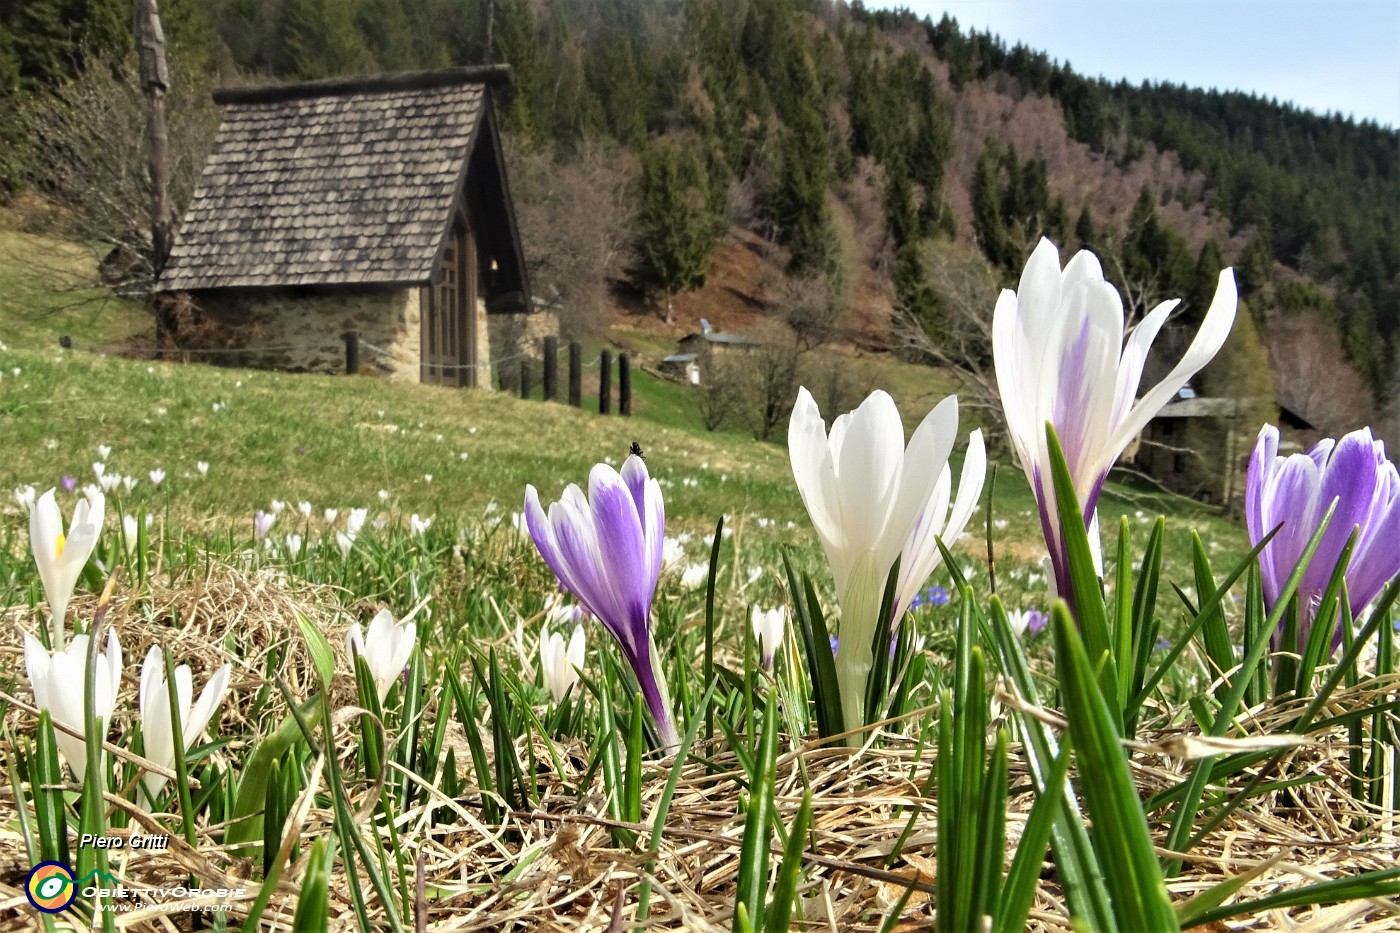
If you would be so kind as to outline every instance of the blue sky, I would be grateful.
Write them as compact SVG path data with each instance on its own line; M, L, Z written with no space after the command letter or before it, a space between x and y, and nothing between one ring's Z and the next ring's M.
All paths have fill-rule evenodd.
M866 0L870 7L905 7L938 20L946 10L964 28L990 29L1012 45L1020 41L1061 61L1068 60L1077 72L1114 80L1161 80L1207 88L1253 92L1322 113L1330 110L1400 128L1400 0L908 0L904 3Z

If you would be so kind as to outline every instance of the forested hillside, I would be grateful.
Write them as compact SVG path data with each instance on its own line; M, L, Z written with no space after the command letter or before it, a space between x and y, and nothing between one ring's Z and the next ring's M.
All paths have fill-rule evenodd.
M1115 86L1083 77L1045 54L941 22L809 0L164 0L161 11L171 45L177 200L187 195L213 125L209 86L506 61L514 68L514 86L498 100L536 291L561 300L575 329L600 328L618 302L671 318L677 296L702 288L725 231L738 232L778 275L751 284L749 302L808 342L840 336L953 366L974 382L984 368L991 289L1010 282L1038 236L1096 249L1136 312L1166 297L1184 296L1186 324L1202 314L1219 268L1236 265L1247 305L1274 366L1279 397L1328 430L1342 430L1396 408L1400 385L1400 132L1236 93L1207 92L1174 85ZM142 211L109 206L95 218L90 191L121 185L132 205L140 200L139 146L112 146L114 101L132 101L130 0L0 0L0 188L29 223L67 224L73 235L141 251ZM1215 392L1258 392L1227 373L1216 373ZM34 217L34 194L59 210Z

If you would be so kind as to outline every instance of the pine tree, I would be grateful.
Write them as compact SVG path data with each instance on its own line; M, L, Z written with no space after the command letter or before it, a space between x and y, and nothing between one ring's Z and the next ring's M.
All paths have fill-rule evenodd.
M1002 201L997 168L997 157L994 142L988 140L976 164L972 185L973 229L978 243L987 259L994 264L1009 269L1015 263L1003 221Z
M1198 452L1194 473L1201 488L1221 488L1227 500L1237 503L1243 496L1243 467L1259 425L1277 417L1273 371L1251 310L1241 301L1231 332L1220 351L1195 380L1201 395L1212 398L1229 399L1235 402L1233 414L1220 418L1190 418L1183 444Z
M933 339L938 339L943 327L938 297L928 283L924 261L918 243L910 242L896 252L896 262L893 278L896 306L914 321Z
M1098 235L1095 229L1092 214L1090 207L1086 204L1081 210L1075 225L1075 239L1079 248L1092 250L1096 248Z
M938 224L942 210L943 189L947 161L951 152L952 132L948 116L937 98L932 76L925 68L919 73L918 90L919 123L913 141L910 162L911 179L923 189L923 199L919 213L920 224L925 235L931 234Z
M357 18L357 26L364 37L378 69L384 71L405 71L414 69L417 59L417 53L409 19L403 0L363 0Z
M671 322L671 301L676 294L704 285L710 254L719 228L705 209L703 184L693 159L683 164L672 145L662 142L651 146L643 155L640 181L637 248L638 262L633 272L634 281L647 292L658 295L664 304L665 320Z
M509 64L512 68L512 83L501 92L501 110L504 126L532 141L543 141L551 137L552 127L549 87L539 28L527 0L497 0L494 16L493 47L492 61Z
M318 79L373 71L374 59L357 25L362 0L286 0L282 12L281 35L281 64L284 71L305 79Z
M830 155L824 119L813 103L807 100L799 105L796 113L783 134L781 146L781 168L777 184L767 198L767 213L777 227L779 240L788 248L791 258L789 269L793 273L830 271L835 258L826 199L830 180Z
M1211 238L1203 244L1195 263L1190 290L1186 293L1182 307L1173 315L1177 320L1193 329L1198 328L1206 313L1217 288L1219 276L1225 265L1219 246L1215 239Z

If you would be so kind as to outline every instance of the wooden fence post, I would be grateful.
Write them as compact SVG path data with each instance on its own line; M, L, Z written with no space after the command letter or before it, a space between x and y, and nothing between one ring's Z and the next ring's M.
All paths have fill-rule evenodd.
M600 415L607 415L611 413L611 387L612 365L612 353L608 350L601 350L600 355L600 369L598 410Z
M630 417L632 413L631 398L631 386L630 363L628 354L622 353L618 357L619 369L619 415L626 417Z
M582 375L581 346L576 340L569 343L569 405L576 407L581 407L581 391Z
M555 401L557 397L558 347L558 337L546 336L544 342L543 398L547 401Z
M520 395L521 399L529 400L531 393L529 359L522 359L520 363Z
M349 331L342 334L345 345L346 371L347 375L354 375L359 373L359 337L357 331Z

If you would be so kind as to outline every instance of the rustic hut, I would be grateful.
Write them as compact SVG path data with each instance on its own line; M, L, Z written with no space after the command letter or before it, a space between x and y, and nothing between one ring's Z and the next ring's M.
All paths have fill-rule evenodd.
M363 368L397 378L455 386L489 385L491 320L518 330L514 316L533 312L489 88L508 79L508 68L496 66L215 91L223 121L159 284L163 292L188 294L189 302L173 302L184 311L164 316L163 342L231 364L297 371L338 372L345 368L344 333L357 333Z
M699 385L705 382L708 374L722 359L750 351L761 345L758 341L742 335L725 333L707 329L697 333L692 333L678 340L676 352L662 359L659 368L665 374L691 385Z

